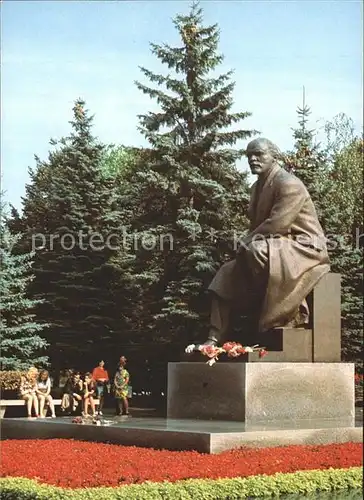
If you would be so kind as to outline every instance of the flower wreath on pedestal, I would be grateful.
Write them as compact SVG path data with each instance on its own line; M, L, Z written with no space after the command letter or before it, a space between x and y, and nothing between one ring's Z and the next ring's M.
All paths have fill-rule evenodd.
M80 424L82 425L87 423L88 424L92 423L93 424L97 425L101 425L101 419L96 416L92 416L86 415L88 416L77 416L72 419L72 423Z
M243 354L254 352L258 352L260 359L267 354L267 350L264 348L257 345L251 346L243 346L239 343L229 341L224 343L222 347L215 346L211 345L199 344L192 344L186 347L185 352L189 354L195 351L199 351L201 354L206 356L210 358L207 362L208 366L213 366L218 360L219 355L226 354L230 357L237 357Z
M100 418L100 416L82 415L84 416L77 416L72 419L72 423L81 424L81 425L88 424L94 424L98 426L108 426L114 422L110 420L105 420L104 418Z

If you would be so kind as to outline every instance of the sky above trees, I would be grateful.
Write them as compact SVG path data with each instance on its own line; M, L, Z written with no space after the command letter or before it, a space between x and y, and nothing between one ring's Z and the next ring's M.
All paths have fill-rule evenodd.
M95 132L102 141L137 146L146 145L145 140L138 131L138 115L153 109L154 103L135 86L134 80L144 80L138 66L144 66L156 72L166 72L149 50L149 42L175 44L180 41L171 20L176 14L189 11L189 1L115 2L29 2L4 2L2 6L2 149L3 187L6 191L6 199L18 207L28 178L27 168L34 165L33 154L46 157L50 138L67 134L73 101L81 96L95 117ZM358 132L362 126L362 7L360 1L302 1L217 2L207 1L202 2L206 24L218 23L221 31L220 50L226 58L217 70L218 74L233 68L236 85L234 93L235 109L252 111L252 117L246 120L246 128L257 129L285 150L293 146L292 127L296 126L296 109L302 100L302 85L306 87L306 100L312 110L310 126L318 128L341 111L352 117ZM240 161L241 168L247 168L246 162Z

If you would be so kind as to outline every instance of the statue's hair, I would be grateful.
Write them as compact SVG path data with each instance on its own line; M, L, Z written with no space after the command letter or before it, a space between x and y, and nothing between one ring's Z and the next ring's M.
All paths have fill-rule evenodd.
M282 155L281 152L278 147L273 142L268 139L264 138L257 138L252 141L248 144L247 149L259 143L263 143L267 146L269 151L276 159L280 159Z

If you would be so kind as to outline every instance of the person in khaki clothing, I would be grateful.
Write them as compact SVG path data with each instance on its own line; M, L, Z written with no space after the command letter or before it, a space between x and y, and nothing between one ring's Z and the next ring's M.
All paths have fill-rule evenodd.
M308 321L309 312L305 298L325 273L329 272L329 260L326 245L326 240L313 203L307 190L300 180L279 166L278 161L280 154L278 148L268 139L260 138L249 142L247 149L247 157L252 173L258 176L258 180L253 184L249 209L250 228L248 234L240 240L240 246L235 259L224 264L217 273L209 287L212 297L211 326L206 345L215 345L224 339L229 326L230 313L233 308L254 317L257 332L264 332L276 327L291 325L297 326Z

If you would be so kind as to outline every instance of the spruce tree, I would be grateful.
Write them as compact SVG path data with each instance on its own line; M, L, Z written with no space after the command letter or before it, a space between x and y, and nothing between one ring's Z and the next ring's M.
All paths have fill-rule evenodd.
M219 31L217 25L203 26L202 9L194 3L188 15L178 15L173 21L182 41L178 47L151 44L152 53L169 69L163 76L141 67L142 74L155 86L151 87L141 82L136 82L138 88L159 103L160 111L140 115L140 130L150 143L145 162L134 175L134 185L128 184L131 190L125 196L130 200L134 199L135 209L128 228L130 249L120 257L125 270L123 286L134 304L136 313L133 318L134 330L144 339L183 343L190 339L206 337L209 310L206 289L215 272L224 261L234 256L234 228L238 231L247 228L246 212L248 192L245 175L236 169L235 162L243 155L243 149L233 148L237 141L251 137L255 131L229 128L250 116L248 112L232 113L234 84L231 80L232 72L217 75L216 70L224 57L218 53Z
M46 161L37 160L37 168L31 172L31 181L28 185L23 203L23 215L13 218L12 227L23 227L26 231L24 244L33 246L36 251L35 264L35 278L30 290L34 297L44 294L47 300L39 306L39 315L43 320L52 323L46 335L50 345L51 362L56 366L88 366L98 356L115 347L117 331L122 327L120 307L114 299L112 283L118 272L111 262L112 256L116 253L118 244L117 238L120 223L117 199L112 179L105 178L100 167L105 147L92 136L92 118L86 110L84 101L78 99L73 109L72 129L70 135L58 141L52 140L53 149ZM107 239L112 235L116 235L112 240Z
M21 234L12 234L6 225L4 218L4 213L2 210L0 225L0 299L1 315L0 320L1 338L0 368L4 370L27 370L31 365L46 366L48 359L44 352L47 346L47 342L42 336L48 324L40 323L35 315L35 308L43 301L31 299L28 295L28 286L34 277L32 268L34 253L14 254L14 248L21 238Z
M363 328L363 266L364 248L362 235L363 231L363 205L362 201L363 183L363 140L353 135L347 135L346 140L337 148L331 143L328 152L328 160L329 164L326 195L323 201L325 212L324 223L326 231L330 238L330 256L332 272L341 273L342 333L342 354L344 360L353 362L362 363ZM342 135L349 123L347 117L340 115L325 127L335 126L337 130L332 130L336 136Z
M134 173L143 155L143 149L121 145L119 146L111 145L106 147L101 162L101 170L106 178L114 179L119 188L122 187L124 178Z
M284 165L287 170L302 180L315 204L320 219L321 217L321 202L324 195L325 183L323 182L326 170L326 156L320 145L316 140L316 130L308 128L309 118L311 114L311 110L305 101L305 91L303 91L303 102L302 107L297 107L298 127L293 129L294 146L293 150L284 155Z
M350 120L344 115L340 115L331 122L326 123L327 143L326 148L315 142L316 131L307 129L310 108L304 103L302 108L298 108L299 127L294 129L295 149L284 156L286 168L300 178L306 186L315 204L321 224L327 237L331 271L341 274L342 357L348 361L359 361L362 348L363 308L362 296L363 288L363 275L362 271L363 247L358 237L363 231L362 178L363 156L363 141L356 137Z

